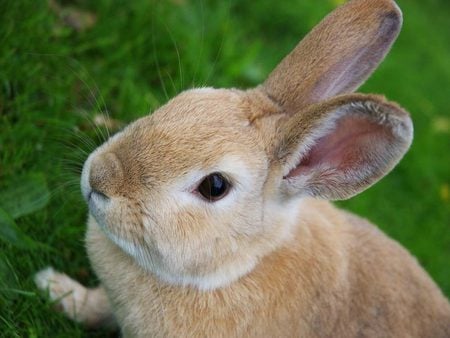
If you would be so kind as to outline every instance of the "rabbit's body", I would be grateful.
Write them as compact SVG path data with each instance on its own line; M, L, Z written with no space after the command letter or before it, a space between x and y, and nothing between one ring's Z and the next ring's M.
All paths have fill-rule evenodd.
M351 337L450 337L450 308L439 290L409 253L365 220L337 209L328 202L307 199L298 204L299 214L293 234L272 253L262 259L250 273L226 287L211 291L201 291L196 289L169 285L146 273L126 254L108 239L91 217L87 237L87 248L94 268L107 290L120 326L127 337Z
M406 251L367 222L335 208L321 199L332 200L349 198L369 187L392 169L407 151L412 141L413 128L409 114L397 105L375 95L351 94L371 73L387 53L400 30L402 17L399 9L392 0L351 0L324 19L276 68L262 85L248 91L205 88L185 91L149 116L139 119L114 136L90 155L83 168L81 187L90 211L87 244L89 256L103 286L87 289L65 275L47 268L35 278L40 287L49 289L51 298L56 299L68 316L89 326L99 325L115 317L125 336L151 337L450 337L450 305L434 283Z

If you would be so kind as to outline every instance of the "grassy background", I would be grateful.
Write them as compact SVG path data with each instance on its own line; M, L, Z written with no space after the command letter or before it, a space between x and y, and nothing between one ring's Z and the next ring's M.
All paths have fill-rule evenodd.
M91 121L106 108L115 120L127 122L152 111L181 90L199 85L247 87L257 85L308 30L341 1L334 0L250 1L229 0L225 1L152 0L118 1L107 0L48 3L44 1L6 0L0 3L0 194L15 188L31 173L43 173L51 192L51 199L45 208L17 219L17 224L25 233L42 244L38 249L21 249L0 241L0 334L9 337L54 337L105 336L101 331L86 332L80 327L54 312L50 303L37 292L32 280L35 271L50 264L89 285L97 283L89 267L83 245L86 208L81 198L77 181L84 157L103 139L104 131L93 127ZM450 296L450 193L450 116L448 104L450 88L450 3L446 0L398 0L405 17L403 32L388 58L361 91L382 93L399 102L411 112L415 125L415 141L410 151L401 163L389 176L363 194L341 205L369 218L411 251L446 293Z

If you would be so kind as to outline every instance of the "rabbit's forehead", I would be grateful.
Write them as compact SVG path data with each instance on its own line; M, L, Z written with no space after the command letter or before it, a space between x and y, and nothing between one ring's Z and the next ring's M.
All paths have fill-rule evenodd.
M259 146L254 135L254 131L246 119L241 97L231 91L202 89L183 94L173 100L150 116L137 121L124 131L122 135L112 145L112 150L118 154L124 165L139 168L139 172L148 179L159 182L170 182L194 172L206 172L216 170L222 170L221 165L226 163L229 168L234 163L250 162L254 161L261 162L258 158ZM248 163L258 167L258 163ZM224 162L225 158L234 160Z
M248 105L245 93L238 90L203 88L186 91L175 97L157 111L152 115L152 123L156 125L160 123L172 124L174 128L178 127L183 128L189 126L196 129L200 129L206 125L219 126L224 124L233 126L240 125L247 125Z

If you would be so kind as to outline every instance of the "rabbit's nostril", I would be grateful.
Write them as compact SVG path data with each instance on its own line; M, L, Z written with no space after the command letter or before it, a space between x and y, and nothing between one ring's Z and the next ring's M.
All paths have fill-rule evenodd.
M89 182L92 192L107 198L115 193L123 177L123 171L121 162L115 154L110 152L110 153L101 154L92 159L89 175Z

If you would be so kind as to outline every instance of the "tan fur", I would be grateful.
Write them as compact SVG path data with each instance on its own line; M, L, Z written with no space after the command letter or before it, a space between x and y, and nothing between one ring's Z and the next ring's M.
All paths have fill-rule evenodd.
M434 284L410 255L394 241L388 239L372 225L352 215L348 216L325 202L307 200L301 206L302 221L295 236L280 249L261 260L260 264L251 273L228 287L209 292L163 284L158 280L142 271L133 261L107 239L92 219L89 224L87 243L94 267L101 277L117 310L116 314L126 335L144 337L240 337L245 336L260 337L446 337L450 332L448 328L450 307Z
M63 297L61 304L83 304L63 311L89 325L114 316L125 337L448 337L450 333L450 306L446 298L409 253L366 221L343 211L320 199L344 199L362 191L389 172L405 153L412 141L412 125L408 113L397 105L375 95L348 94L368 76L390 48L401 24L401 14L393 2L386 0L352 0L325 19L281 64L260 87L246 91L204 88L186 91L170 101L153 114L137 120L92 153L83 167L82 189L90 211L86 241L89 257L102 285L95 293L53 270L38 274L37 281L41 288L49 288L52 299ZM197 187L206 175L219 171L232 182L229 194L214 203L200 197ZM79 295L86 295L90 300L80 302Z

